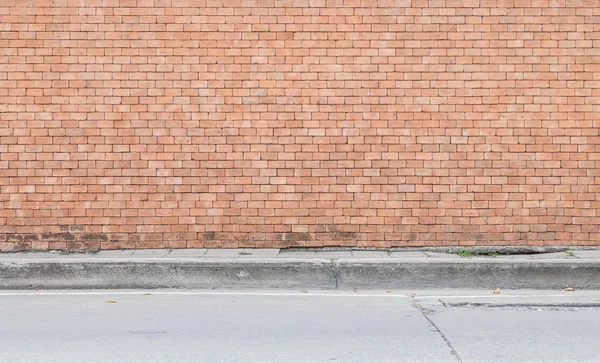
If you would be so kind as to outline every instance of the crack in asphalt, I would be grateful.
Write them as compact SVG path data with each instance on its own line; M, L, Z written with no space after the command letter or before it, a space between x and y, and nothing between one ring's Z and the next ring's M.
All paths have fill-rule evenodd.
M411 302L412 304L430 324L434 328L450 349L451 353L456 359L459 363L463 363L462 359L458 353L452 345L450 341L445 335L438 327L433 321L432 319L427 316L428 312L421 308L421 306L413 299Z

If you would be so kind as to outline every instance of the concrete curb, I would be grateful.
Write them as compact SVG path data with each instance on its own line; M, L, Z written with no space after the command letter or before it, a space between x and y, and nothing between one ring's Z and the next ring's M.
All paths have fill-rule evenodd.
M317 289L329 289L335 286L335 279L331 271L331 262L305 261L287 261L280 263L269 261L204 261L168 260L100 261L40 261L0 263L0 289L132 289L177 288L216 289L225 288L292 288L309 287Z
M381 263L348 262L342 261L338 263L339 274L338 288L367 288L371 287L405 289L425 289L462 288L476 289L480 288L529 289L561 289L567 287L582 289L600 289L600 263L596 262L565 260L533 261L482 261L478 260L466 261L429 261L423 262L411 260Z
M558 289L569 287L580 289L600 289L600 260L551 260L441 259L361 259L349 259L329 260L324 259L288 260L276 259L250 260L146 259L52 259L24 260L0 261L0 289L142 289L165 288L226 289L355 289L386 289L501 288Z

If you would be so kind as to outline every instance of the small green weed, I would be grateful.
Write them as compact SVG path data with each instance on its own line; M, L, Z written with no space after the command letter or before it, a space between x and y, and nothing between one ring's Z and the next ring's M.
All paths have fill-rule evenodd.
M457 251L458 256L465 258L473 257L477 255L476 253L470 250L466 249L461 249Z

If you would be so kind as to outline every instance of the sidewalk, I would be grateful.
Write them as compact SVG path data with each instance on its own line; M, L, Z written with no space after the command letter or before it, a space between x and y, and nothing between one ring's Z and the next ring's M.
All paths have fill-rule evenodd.
M399 252L377 251L301 251L270 249L183 249L179 250L141 250L103 251L93 254L62 254L57 252L15 253L0 254L0 289L80 289L191 288L223 289L268 288L293 289L385 289L502 288L559 289L567 287L582 289L600 289L600 250L585 249L527 255L472 255L421 251Z

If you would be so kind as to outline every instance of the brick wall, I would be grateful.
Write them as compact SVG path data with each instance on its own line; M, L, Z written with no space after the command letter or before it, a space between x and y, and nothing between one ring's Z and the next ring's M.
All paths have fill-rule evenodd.
M600 234L600 0L73 0L0 0L0 250L183 247L392 246L475 245L598 245Z

